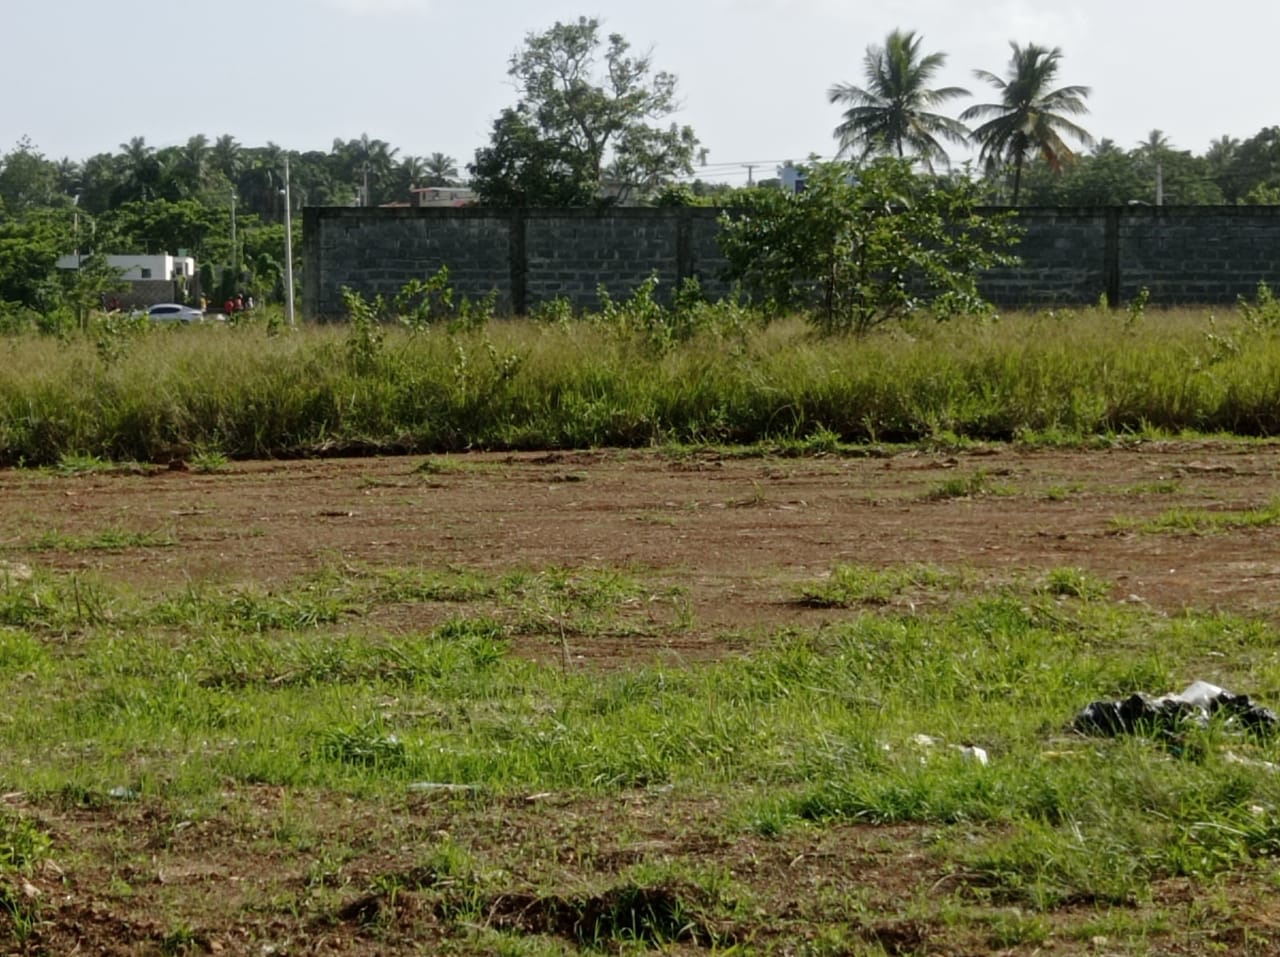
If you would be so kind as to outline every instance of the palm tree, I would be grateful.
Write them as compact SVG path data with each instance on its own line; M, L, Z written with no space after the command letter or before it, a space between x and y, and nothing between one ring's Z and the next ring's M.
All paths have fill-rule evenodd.
M458 167L454 158L438 152L434 152L425 160L425 167L426 179L423 185L437 187L447 187L455 185L459 175Z
M66 156L54 164L58 191L68 196L74 196L83 190L83 169L80 164Z
M961 114L961 119L990 118L972 131L972 136L980 145L980 158L992 173L1003 163L1012 163L1014 167L1012 204L1018 203L1022 172L1029 154L1037 152L1056 173L1074 156L1063 139L1063 133L1086 145L1092 144L1092 135L1066 117L1088 113L1085 101L1091 90L1084 86L1069 86L1052 89L1062 55L1059 48L1049 49L1032 43L1022 47L1011 41L1012 53L1005 79L983 70L974 71L977 77L995 87L1000 93L1000 103L972 105Z
M935 161L949 166L947 154L938 137L961 143L967 139L968 131L962 123L930 110L952 98L968 95L968 91L957 87L930 89L928 84L947 59L943 53L920 54L921 38L912 31L893 30L887 37L883 47L868 46L864 62L865 88L846 83L837 84L828 91L829 102L847 106L843 120L833 133L839 139L841 154L858 147L861 159L874 154L918 157L930 171Z
M389 182L395 166L395 154L400 151L381 139L370 138L366 132L358 139L353 139L345 142L339 138L334 139L331 151L336 177L354 181L360 193L362 205L374 205L385 200L389 192Z
M269 140L264 147L251 148L243 151L241 171L236 183L237 191L248 208L268 221L282 222L281 191L285 151L277 144Z
M1217 183L1228 202L1236 202L1242 194L1242 184L1236 164L1240 152L1241 142L1236 138L1224 135L1213 141L1203 157L1209 169L1211 178Z
M1140 154L1147 156L1155 156L1171 150L1172 144L1168 136L1159 128L1151 130L1145 139L1139 141L1137 148Z
M205 185L209 171L210 144L205 134L197 134L190 137L185 146L180 149L175 173L182 183L184 192L188 195L195 194Z
M393 184L392 188L398 199L402 200L408 200L413 189L425 183L428 176L426 165L423 159L416 156L408 155L401 158L398 164L394 167L392 180Z
M210 158L213 169L221 173L229 183L235 183L243 165L242 147L232 134L223 134L217 138L210 150Z
M162 173L162 165L154 148L147 145L143 136L135 136L126 143L120 144L122 168L124 172L126 196L127 200L155 198L157 189Z

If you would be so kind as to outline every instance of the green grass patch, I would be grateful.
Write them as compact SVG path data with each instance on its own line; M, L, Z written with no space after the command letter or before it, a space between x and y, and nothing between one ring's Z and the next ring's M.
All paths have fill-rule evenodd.
M52 531L46 531L37 536L27 547L33 551L57 551L70 552L93 551L120 551L137 548L169 548L180 544L169 532L137 532L118 529L105 529L92 534L75 535Z
M1056 502L1066 501L1084 494L1085 486L1081 483L1067 483L1054 485L1047 487L1042 494L1046 500Z
M925 565L915 565L903 567L876 568L860 565L842 564L835 567L827 578L800 586L799 601L803 604L819 607L852 607L863 604L886 604L896 597L910 590L921 592L939 591L948 592L960 588L965 581L962 575Z
M1179 480L1157 480L1125 487L1119 490L1121 494L1138 496L1155 495L1172 495L1182 491L1183 485Z
M473 474L478 472L497 471L504 467L499 463L470 461L460 458L444 456L432 456L427 458L414 469L415 473L425 475Z
M1112 584L1096 577L1082 569L1073 567L1061 567L1048 570L1038 588L1041 593L1058 597L1094 600L1106 597L1112 588Z
M1129 906L1165 877L1210 880L1280 853L1280 741L1244 733L1218 719L1174 746L1144 739L1082 739L1067 732L1073 715L1088 702L1143 691L1162 693L1200 677L1272 704L1280 699L1280 635L1267 623L1221 614L1165 615L1103 600L1109 585L1070 566L999 583L921 566L883 569L841 565L812 591L813 599L851 610L834 622L758 635L734 654L686 667L650 663L616 671L529 656L524 649L554 640L566 624L618 633L631 606L667 596L666 585L637 570L551 567L490 576L463 569L346 570L309 576L270 593L206 587L144 597L42 570L0 589L0 745L7 757L0 784L33 802L106 814L126 806L199 808L223 802L230 791L267 787L289 795L336 795L397 806L406 799L520 807L523 795L554 794L557 801L703 795L713 802L722 840L746 833L781 839L798 830L863 823L928 825L930 866L961 875L967 893L992 906L1028 908L1022 918L995 915L979 928L988 946L1038 945L1044 938L1043 910L1077 900ZM645 941L680 940L670 914L697 914L705 930L724 933L706 914L727 909L712 877L631 869L593 890L520 890L532 913L559 913L575 901L603 920L590 942L611 941L633 917ZM430 893L446 914L487 913L511 888L474 876L478 866L461 850L423 859L431 871L391 872L368 886L382 915L394 893ZM0 833L0 870L26 867L59 850L44 830L12 815ZM448 612L431 628L380 633L366 621L407 602L437 602ZM285 807L264 847L310 840ZM946 601L895 610L894 597L940 593ZM652 920L630 906L627 887L658 909ZM343 869L337 857L311 867L320 882Z
M974 497L987 494L1002 496L1009 496L1017 494L1017 489L1007 484L994 482L991 475L983 469L972 473L953 476L933 484L921 496L924 501L942 501Z
M1152 519L1142 520L1123 517L1114 518L1111 523L1115 528L1151 534L1172 533L1207 534L1240 529L1271 527L1280 523L1280 497L1262 507L1250 509L1228 510L1216 510L1181 508L1171 509Z

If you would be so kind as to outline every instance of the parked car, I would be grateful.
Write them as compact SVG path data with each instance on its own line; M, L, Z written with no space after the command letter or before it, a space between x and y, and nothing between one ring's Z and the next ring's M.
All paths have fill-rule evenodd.
M154 322L168 322L177 321L185 324L203 322L205 318L204 311L198 308L172 303L164 303L151 306L147 312L148 317Z

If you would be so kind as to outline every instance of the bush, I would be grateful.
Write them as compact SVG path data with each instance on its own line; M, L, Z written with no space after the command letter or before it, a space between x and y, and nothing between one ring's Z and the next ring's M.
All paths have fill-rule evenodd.
M913 174L908 162L884 159L858 170L844 163L818 163L806 170L806 190L796 194L762 188L745 195L741 207L724 215L721 244L730 264L730 277L743 283L775 310L801 310L823 333L862 333L886 322L926 309L938 318L989 310L976 290L979 270L1015 261L1005 251L1015 241L1008 214L978 215L978 187L962 178L944 184Z

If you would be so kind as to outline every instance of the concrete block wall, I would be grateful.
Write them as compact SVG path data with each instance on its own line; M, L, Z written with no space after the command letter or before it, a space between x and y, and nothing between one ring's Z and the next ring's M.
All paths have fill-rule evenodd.
M127 281L129 287L127 291L115 295L125 308L145 308L160 303L181 302L176 281L164 279L151 279L149 280L131 280Z
M411 279L426 279L447 265L454 290L477 298L497 289L499 310L512 311L512 215L504 210L433 208L368 208L324 207L304 209L303 254L303 303L307 317L332 317L344 315L341 289L346 286L370 299L379 294L391 298Z
M1019 265L990 269L980 278L979 288L985 298L1002 307L1047 307L1096 303L1114 279L1107 270L1107 218L1096 209L1025 209L1016 220L1021 232L1019 241L1012 251L1020 260Z
M601 285L615 298L624 298L653 272L658 274L660 295L669 295L686 277L695 276L713 299L729 291L717 239L719 210L701 208L588 210L582 209L320 208L304 209L304 308L308 318L330 318L344 315L340 292L344 285L364 294L393 296L408 280L428 277L447 264L456 294L479 298L497 289L499 310L522 314L540 303L564 296L582 309L595 306ZM985 295L1000 307L1046 307L1096 303L1104 293L1114 305L1126 301L1146 285L1155 304L1229 303L1253 293L1260 279L1280 290L1280 207L1125 207L1117 208L1023 208L1017 215L1024 236L1015 250L1021 264L987 271L979 283Z
M595 305L601 285L615 299L626 298L634 288L656 273L661 290L676 285L682 272L677 228L664 209L625 209L605 212L585 209L571 209L550 216L531 213L524 218L527 275L525 286L528 306L562 296L579 305Z
M1235 207L1130 207L1118 221L1119 271L1119 292L1121 300L1131 299L1143 285L1150 290L1152 302L1176 302L1217 303L1234 302L1238 296L1252 297L1261 279L1280 292L1280 206L1239 206Z

